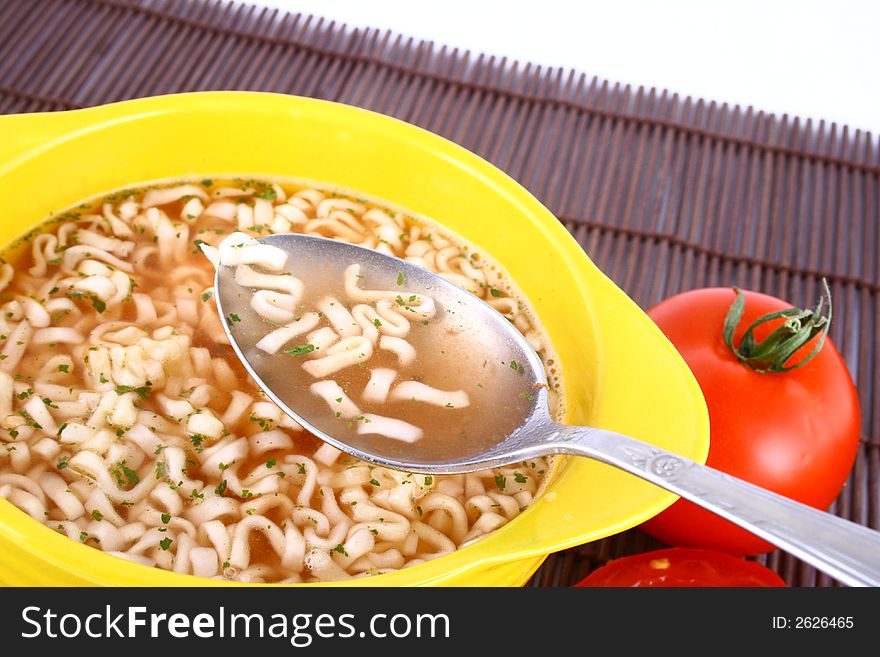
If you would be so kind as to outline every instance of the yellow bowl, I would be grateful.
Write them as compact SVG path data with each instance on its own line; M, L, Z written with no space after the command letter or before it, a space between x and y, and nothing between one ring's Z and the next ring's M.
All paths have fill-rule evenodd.
M596 267L555 217L519 184L481 158L432 133L388 117L341 104L284 95L248 92L208 92L154 97L68 112L0 116L0 243L6 243L57 210L106 191L149 180L233 172L324 181L386 199L437 220L498 260L532 303L558 354L564 383L567 423L596 425L625 433L702 462L709 447L708 417L701 391L683 360L646 315ZM398 572L354 580L345 585L523 585L549 553L626 530L665 509L676 497L635 477L586 458L561 458L543 494L521 515L492 534L450 555ZM69 540L0 499L0 583L8 585L200 585L227 584L133 564Z

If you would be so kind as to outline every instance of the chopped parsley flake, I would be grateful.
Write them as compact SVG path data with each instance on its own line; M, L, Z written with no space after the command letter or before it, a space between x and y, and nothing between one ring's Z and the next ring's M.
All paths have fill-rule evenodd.
M130 392L134 392L140 399L147 400L151 395L151 382L147 381L146 385L138 387L122 385L117 385L115 389L116 393L121 395Z
M94 294L87 294L80 291L74 291L67 294L72 298L85 298L91 302L95 310L99 313L105 312L107 303Z
M499 490L504 490L506 486L506 477L502 475L496 475L494 479L497 486Z
M193 445L198 453L202 450L201 444L207 439L204 435L196 433L190 435L190 440Z
M312 352L316 349L315 345L311 344L301 344L284 350L284 352L292 356L298 357Z
M122 471L125 477L132 486L136 485L140 481L135 471L128 467L124 463L120 466L122 467Z

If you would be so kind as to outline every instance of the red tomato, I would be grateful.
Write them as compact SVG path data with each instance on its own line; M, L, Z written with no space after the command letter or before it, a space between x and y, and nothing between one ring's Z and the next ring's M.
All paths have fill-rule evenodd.
M685 548L668 548L615 559L586 576L574 587L786 587L786 583L776 572L758 563L713 550Z
M709 466L819 509L826 510L839 494L853 467L860 439L860 410L857 390L844 361L829 338L815 357L800 368L780 373L762 373L743 363L725 343L721 333L726 316L738 293L730 288L704 288L673 296L648 309L648 313L688 363L704 394L710 418ZM733 524L689 502L680 500L641 526L645 532L668 545L715 549L741 556L769 552L774 546ZM745 329L763 315L792 307L788 302L761 293L744 291L745 309L735 331L732 344L738 348ZM788 366L798 362L816 345L817 335L787 362ZM775 320L755 330L755 339L761 341L783 320Z

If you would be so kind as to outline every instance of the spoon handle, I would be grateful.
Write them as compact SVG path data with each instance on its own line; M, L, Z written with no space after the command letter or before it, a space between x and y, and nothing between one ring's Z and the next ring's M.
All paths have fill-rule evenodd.
M678 495L742 527L801 559L845 584L852 586L880 586L880 532L868 528L792 500L691 460L630 437L596 428L555 425L558 437L544 447L556 452L590 457L638 476Z

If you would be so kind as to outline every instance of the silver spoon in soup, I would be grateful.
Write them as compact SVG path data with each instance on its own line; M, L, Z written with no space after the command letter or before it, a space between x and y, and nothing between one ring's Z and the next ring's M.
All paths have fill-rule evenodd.
M560 424L550 419L545 371L541 360L526 338L493 307L438 275L403 260L345 242L301 234L277 234L257 239L235 232L216 248L202 247L217 269L215 284L218 311L233 348L254 380L284 412L329 444L369 463L412 472L454 475L508 465L547 455L583 455L623 470L674 493L758 535L850 586L880 586L880 532L823 512L632 437L599 428Z

